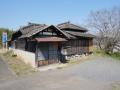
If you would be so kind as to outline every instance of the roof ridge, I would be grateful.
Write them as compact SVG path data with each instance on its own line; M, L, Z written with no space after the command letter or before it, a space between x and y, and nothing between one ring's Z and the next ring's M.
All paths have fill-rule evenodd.
M28 25L47 25L45 24L40 24L36 23L28 22Z
M40 24L28 22L28 24L24 26L20 27L19 31L20 30L22 30L30 27L31 26L38 25L36 26L45 25L47 24Z
M72 22L68 21L66 22L64 22L57 25L58 27L58 25L69 24Z
M69 21L67 22L65 22L57 25L57 26L65 24L70 24L80 28L84 28L85 27L83 27L80 25L74 24ZM85 28L85 29L86 29L87 28Z
M69 23L76 26L77 27L82 28L88 30L80 25Z

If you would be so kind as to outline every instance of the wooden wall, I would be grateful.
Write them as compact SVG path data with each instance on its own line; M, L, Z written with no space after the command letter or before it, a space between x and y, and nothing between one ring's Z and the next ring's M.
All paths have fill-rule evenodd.
M89 50L92 50L90 48L92 45L92 39L82 39L78 40L71 40L63 44L62 47L67 50L67 54L69 55L80 54L89 53Z
M18 49L31 52L35 53L36 49L36 46L37 42L33 41L28 41L28 40L24 38L25 39L19 39L15 41L15 45L16 49Z
M37 46L36 57L38 65L39 66L40 66L51 64L59 62L58 61L58 57L59 59L58 54L58 43L39 43Z
M54 60L43 60L37 61L37 63L38 67L47 65L52 64L58 63L59 61L55 59L56 60L52 59Z
M30 52L31 52L35 53L36 51L36 46L37 42L32 41L28 41L26 46L27 46L26 50Z
M61 49L65 49L66 52L67 50L67 55L72 55L79 54L79 55L91 52L93 51L92 45L93 47L93 39L88 38L86 39L70 40L66 42L60 43L54 42L56 43L40 43L28 41L28 43L26 39L20 39L16 41L16 47L17 49L26 50L31 52L35 52L36 54L36 62L38 65L39 66L47 65L49 64L58 63L64 55L61 54ZM59 48L60 46L60 50Z
M25 50L26 44L26 40L24 39L19 39L15 41L15 45L16 49Z
M89 39L89 51L90 53L93 52L93 39Z

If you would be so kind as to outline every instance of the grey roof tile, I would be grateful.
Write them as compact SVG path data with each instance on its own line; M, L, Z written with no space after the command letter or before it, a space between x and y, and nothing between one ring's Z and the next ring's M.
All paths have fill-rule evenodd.
M89 31L87 29L78 25L73 24L69 22L65 22L65 23L58 24L57 26L58 28L63 30L68 29L72 29L81 31L85 32Z

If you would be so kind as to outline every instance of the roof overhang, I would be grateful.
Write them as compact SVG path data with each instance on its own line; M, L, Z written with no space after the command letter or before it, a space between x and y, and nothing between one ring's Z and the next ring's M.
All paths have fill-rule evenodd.
M43 37L39 38L36 38L32 41L43 42L63 42L68 41L64 38L56 37Z

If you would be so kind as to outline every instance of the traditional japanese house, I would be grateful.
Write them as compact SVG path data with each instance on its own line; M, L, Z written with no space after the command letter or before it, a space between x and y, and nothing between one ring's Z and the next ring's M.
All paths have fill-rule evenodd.
M57 26L51 25L40 24L30 23L26 26L22 27L18 30L12 35L12 41L16 42L15 43L15 48L18 49L23 50L29 52L35 53L35 62L38 67L41 66L55 63L62 62L66 62L65 56L78 55L89 53L93 52L92 51L93 35L87 33L88 30L80 26L73 24L69 22L65 22L65 23L58 24Z

